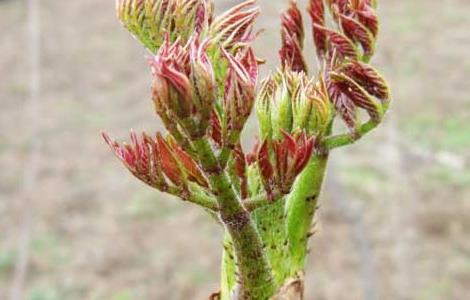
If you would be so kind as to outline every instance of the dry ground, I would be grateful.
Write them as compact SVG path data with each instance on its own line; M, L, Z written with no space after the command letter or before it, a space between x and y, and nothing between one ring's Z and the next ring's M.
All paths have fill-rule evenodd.
M149 72L142 49L131 39L114 18L113 1L99 0L41 0L41 65L40 124L38 136L42 143L39 177L34 189L34 202L25 202L21 193L27 162L33 124L27 114L28 70L25 33L25 1L0 1L0 299L6 299L17 255L16 249L22 212L33 211L30 265L25 290L27 300L95 300L206 299L208 294L217 288L221 233L218 227L199 210L154 192L133 179L112 156L98 135L102 128L123 139L129 129L154 131L160 126L153 115L149 99ZM376 62L391 81L396 100L385 125L362 142L334 154L308 268L308 299L322 300L361 299L465 300L470 298L470 91L468 75L470 71L470 0L383 0L380 8L383 24ZM258 43L258 54L276 64L275 46L278 40L277 14L284 1L259 0L265 12L259 24L267 29ZM232 1L215 1L219 9Z

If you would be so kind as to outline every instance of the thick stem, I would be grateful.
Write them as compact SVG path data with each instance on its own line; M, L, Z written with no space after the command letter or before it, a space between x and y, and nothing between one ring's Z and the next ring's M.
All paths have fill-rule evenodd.
M238 278L240 290L237 299L243 299L250 300L257 299L261 300L268 299L274 292L274 288L271 269L263 249L262 241L254 223L253 222L248 211L243 207L234 190L227 174L220 166L207 139L202 138L194 141L193 144L199 157L199 160L208 177L212 189L217 198L219 209L219 216L225 227L229 235L232 242L234 253L234 257L237 264Z
M292 261L291 260L293 274L303 270L308 252L308 240L310 233L313 219L316 209L321 188L327 165L328 156L314 155L305 169L297 179L287 201L287 229L289 241L289 249Z
M291 193L283 198L280 193L274 201L269 201L265 194L254 196L243 202L244 208L252 211L252 218L258 228L264 247L264 251L271 267L273 276L276 293L269 300L301 299L303 289L302 276L307 254L307 246L308 238L317 204L317 199L322 185L328 157L324 155L314 155L307 166L295 183ZM232 291L236 285L236 272L234 255L231 238L227 235L224 245L224 252L222 270L222 295L221 300L230 300L227 291Z

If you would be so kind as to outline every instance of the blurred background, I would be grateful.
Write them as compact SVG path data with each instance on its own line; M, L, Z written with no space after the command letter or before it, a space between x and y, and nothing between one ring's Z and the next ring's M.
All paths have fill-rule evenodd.
M0 300L89 300L204 299L217 288L222 232L201 210L151 190L132 177L113 156L99 136L102 129L121 139L125 139L130 128L152 132L161 127L154 115L149 97L150 73L143 50L120 25L114 14L114 0L1 0L0 8ZM376 300L464 300L470 297L470 26L469 0L382 0L379 8L382 24L378 50L374 62L390 81L394 94L394 102L384 125L357 144L334 152L317 220L317 233L313 239L307 274L307 300L355 299ZM269 59L262 72L278 64L279 28L278 14L288 1L278 0L259 0L263 13L258 24L266 30L257 43L257 55ZM239 1L215 0L218 12ZM309 46L307 56L314 63L313 47Z

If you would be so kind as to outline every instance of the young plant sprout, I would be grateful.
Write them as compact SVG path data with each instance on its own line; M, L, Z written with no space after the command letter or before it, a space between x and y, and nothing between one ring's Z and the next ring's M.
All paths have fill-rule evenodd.
M211 299L234 300L303 299L303 276L308 250L308 243L330 152L332 149L353 143L380 124L392 98L386 80L368 63L374 53L379 24L376 12L377 0L309 0L308 10L318 66L315 72L307 72L307 63L315 54L303 55L305 35L302 13L295 0L289 1L287 10L281 15L281 30L282 46L279 52L281 65L257 87L260 60L253 51L252 44L259 34L253 27L260 10L255 0L247 0L218 16L214 15L214 0L116 0L117 14L122 23L151 54L149 63L153 77L152 98L156 112L165 125L166 133L146 134L131 133L129 144L116 142L104 133L104 140L133 175L151 187L197 205L204 209L218 221L225 231L220 291L212 295ZM248 151L242 148L240 138L252 110L256 111L260 129L256 146ZM333 130L336 121L344 122L346 133L336 134Z

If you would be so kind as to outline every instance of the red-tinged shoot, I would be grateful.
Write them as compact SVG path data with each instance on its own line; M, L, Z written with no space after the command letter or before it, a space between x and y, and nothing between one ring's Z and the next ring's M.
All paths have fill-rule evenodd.
M291 0L289 6L288 10L281 15L281 30L282 46L279 53L281 60L281 64L284 69L289 69L296 72L307 71L307 65L303 55L304 39L304 35L303 20L301 12L299 9L295 0Z
M198 34L207 30L213 18L213 0L116 0L116 6L117 16L125 27L151 52L155 53L165 40L165 35L170 35L171 42L179 39L184 45L190 39L193 34Z
M240 51L234 56L222 49L224 55L228 62L228 69L225 81L225 91L223 101L223 122L225 126L225 138L227 143L234 144L232 138L238 139L241 132L247 120L251 113L254 103L256 95L256 86L258 75L258 63L251 48L247 48L246 50Z
M256 35L253 29L254 22L260 13L259 7L255 5L256 1L254 0L247 0L249 1L244 1L216 17L210 26L209 33L215 43L222 45L222 47L229 51L233 51L250 44L254 39Z
M189 135L196 136L203 136L209 124L214 102L216 98L216 88L212 65L207 55L206 51L209 41L199 42L199 37L195 36L187 45L183 45L178 41L171 43L168 39L161 47L157 55L149 60L152 69L153 79L152 92L156 111L171 132L175 122L179 124Z
M323 60L325 54L330 60L335 53L343 58L359 59L367 62L374 53L376 39L379 29L378 18L374 11L375 1L361 0L328 0L327 5L336 23L340 30L329 29L325 21L325 4L323 0L310 0L309 9L309 13L312 21L313 31L313 35L318 57Z
M296 0L285 1L289 5L281 15L281 33L280 66L257 87L259 64L253 49L253 42L261 31L255 31L254 23L261 11L254 0L245 0L219 15L214 15L214 0L116 0L117 15L122 23L151 53L149 60L152 73L152 99L157 113L169 134L158 134L154 137L131 133L130 144L114 142L107 134L103 134L105 141L130 172L148 185L203 207L224 226L225 234L221 291L213 295L214 299L235 300L302 299L303 274L311 229L331 149L354 143L382 122L391 100L391 93L386 81L369 63L375 51L379 28L375 0L308 0L307 11L319 69L313 75L308 73L308 51L304 56L305 36L303 13ZM241 137L254 106L258 120L260 141L248 156L243 150ZM344 122L348 130L342 133L336 125L337 120ZM294 291L295 298L286 295Z
M165 178L163 169L161 163L161 159L159 150L154 141L146 135L142 135L142 137L138 137L135 132L131 132L131 144L125 143L121 144L110 138L108 134L104 133L102 134L105 141L108 144L115 154L129 170L132 174L145 183L153 187L164 191L168 188L168 184Z
M102 134L105 141L117 156L129 170L132 174L145 183L152 187L165 192L170 192L169 189L174 188L179 191L188 191L188 182L194 182L203 187L207 187L208 183L196 162L183 150L171 140L167 141L159 132L154 139L144 133L140 138L135 132L131 132L130 136L131 140L130 144L124 143L120 144L112 139L105 133Z
M360 110L365 110L369 116L371 124L379 124L388 108L391 97L388 85L384 79L368 62L374 53L379 26L378 18L375 12L376 1L366 0L310 0L309 8L313 29L313 35L318 57L322 63L322 68L329 96L338 116L345 122L353 139L360 138L364 122L361 119ZM333 19L337 26L332 28L327 25L325 5L331 13Z
M308 134L318 137L326 136L328 128L332 121L333 115L332 109L324 81L320 75L320 80L310 78L303 72L298 73L293 71L285 70L274 74L264 81L258 94L256 105L257 116L260 124L260 129L262 138L267 138L276 140L284 137L283 132L297 132L304 131Z
M315 137L309 137L303 132L294 136L283 131L283 139L270 142L266 139L258 150L257 161L264 186L268 195L273 195L273 191L279 191L283 194L288 194L291 190L292 185L297 177L306 166L314 150L315 141Z
M311 0L309 3L308 12L310 16L312 22L313 40L316 47L317 55L321 60L327 52L327 35L319 28L323 28L325 25L325 6L323 0Z

